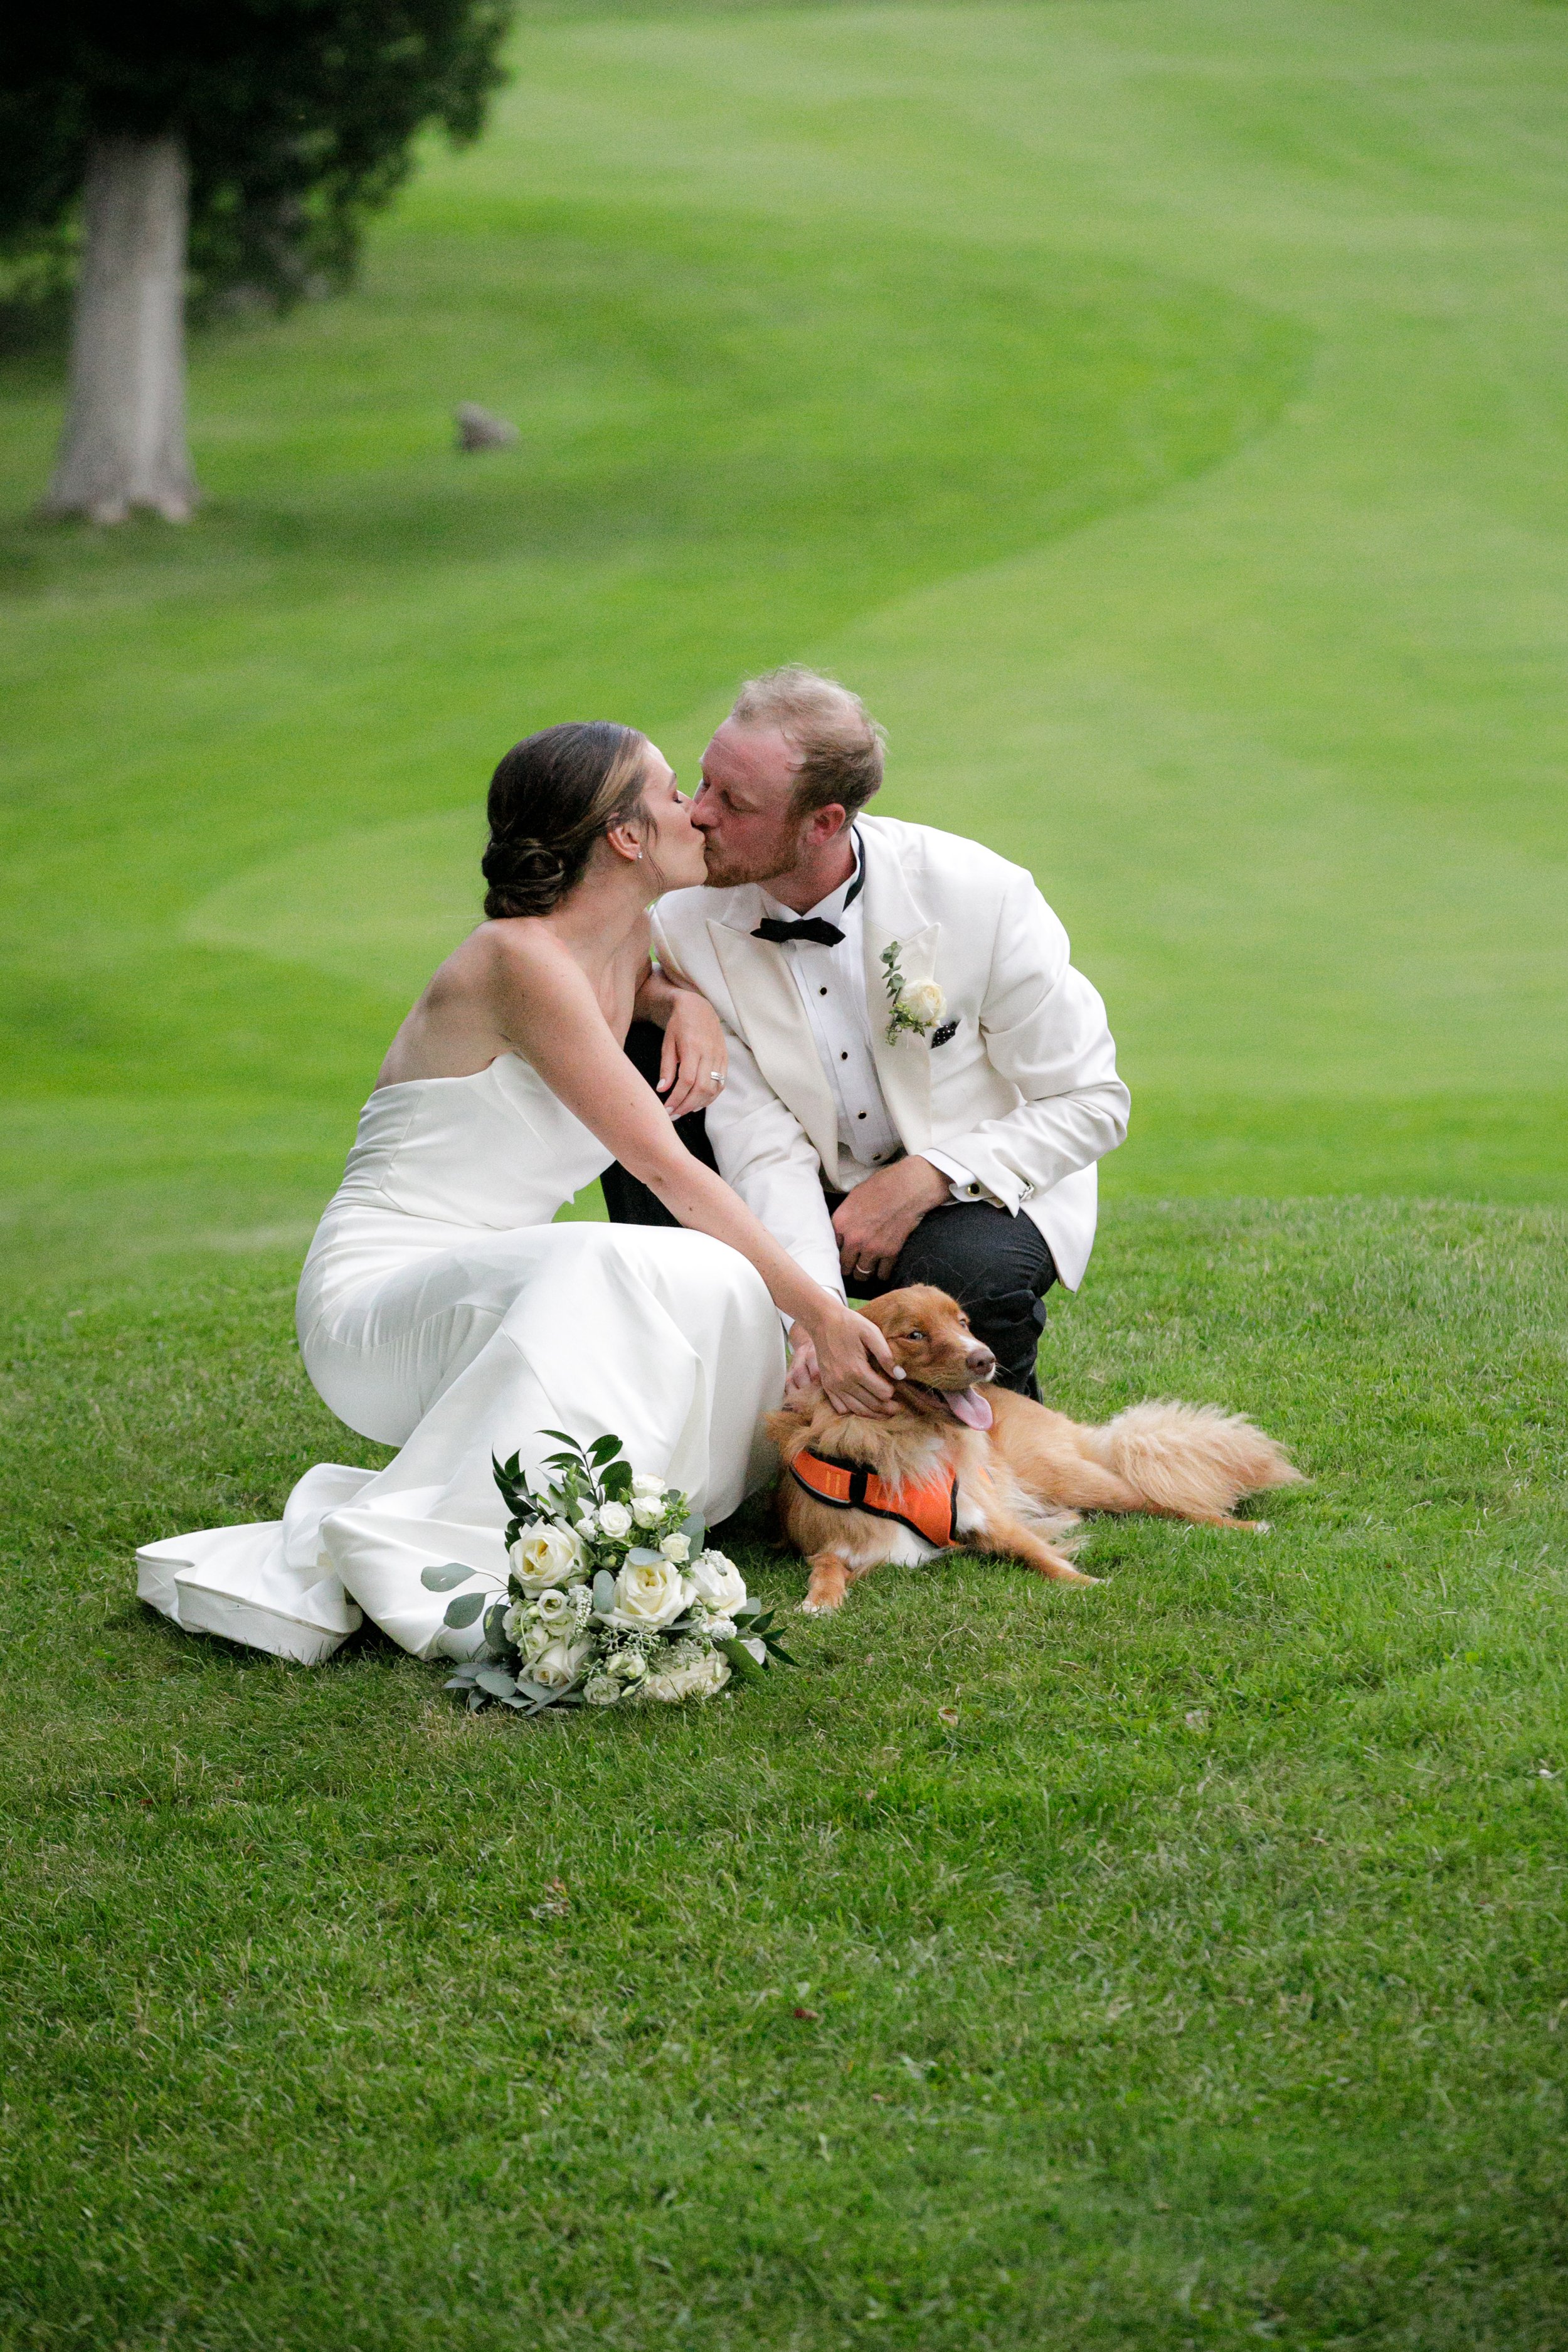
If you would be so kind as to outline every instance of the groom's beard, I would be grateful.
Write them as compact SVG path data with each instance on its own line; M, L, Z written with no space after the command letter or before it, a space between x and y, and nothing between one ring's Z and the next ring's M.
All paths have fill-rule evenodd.
M744 885L766 883L793 874L799 861L799 837L775 847L771 853L725 853L710 838L706 846L706 883L710 887L731 888Z

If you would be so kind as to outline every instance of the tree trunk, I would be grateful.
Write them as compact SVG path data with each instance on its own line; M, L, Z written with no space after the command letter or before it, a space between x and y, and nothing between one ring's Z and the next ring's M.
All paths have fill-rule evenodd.
M150 509L172 522L188 520L198 497L186 449L184 331L189 168L179 139L116 135L93 142L85 188L86 253L75 304L68 408L57 466L42 510L50 516L80 513L101 524L122 521L133 507Z

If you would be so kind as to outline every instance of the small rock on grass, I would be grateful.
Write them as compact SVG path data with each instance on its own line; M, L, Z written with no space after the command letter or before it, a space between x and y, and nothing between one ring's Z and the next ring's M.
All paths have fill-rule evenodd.
M521 436L515 425L474 404L460 404L455 412L458 449L466 453L514 446Z

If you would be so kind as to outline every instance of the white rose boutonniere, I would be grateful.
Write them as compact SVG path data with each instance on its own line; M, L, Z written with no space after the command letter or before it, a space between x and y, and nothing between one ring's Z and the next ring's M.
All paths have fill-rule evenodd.
M886 976L885 983L891 1008L886 1032L887 1043L893 1044L901 1032L924 1037L942 1022L947 1006L944 992L934 978L906 982L900 964L900 943L894 940L882 951L880 959Z

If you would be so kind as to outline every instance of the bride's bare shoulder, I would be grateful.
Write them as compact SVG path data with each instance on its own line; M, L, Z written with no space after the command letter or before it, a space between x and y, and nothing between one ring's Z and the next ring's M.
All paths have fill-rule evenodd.
M461 941L432 976L431 992L462 993L513 984L527 975L542 975L564 969L571 961L546 924L535 919L513 918L483 921Z

